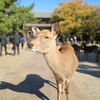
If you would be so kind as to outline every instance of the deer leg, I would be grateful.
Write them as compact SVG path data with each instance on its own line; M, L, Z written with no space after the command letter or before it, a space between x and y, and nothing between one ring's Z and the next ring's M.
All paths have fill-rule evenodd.
M66 87L65 88L66 97L66 100L69 100L69 93L70 81L68 82L67 80L65 83Z
M98 51L99 50L95 51L94 52L96 56L96 63L98 60L98 55L99 57Z
M60 96L62 91L61 88L62 84L58 82L57 83L57 100L60 100Z
M96 54L96 61L95 62L99 61L98 60L98 54Z
M84 61L86 57L86 53L84 51Z
M79 59L80 57L80 51L78 51Z
M98 59L99 55L97 53L96 62L98 62Z
M86 60L88 60L88 53L86 53Z
M66 81L62 82L62 89L61 93L64 93L65 86L65 82Z

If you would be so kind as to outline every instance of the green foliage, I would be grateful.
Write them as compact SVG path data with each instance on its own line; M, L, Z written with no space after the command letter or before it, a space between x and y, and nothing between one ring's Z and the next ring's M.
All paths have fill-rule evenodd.
M99 30L100 32L100 8L98 6L94 6L87 3L83 3L85 2L82 0L68 0L68 2L62 2L60 3L58 8L55 9L51 16L51 22L53 23L58 21L60 26L60 33L65 34L78 35L78 34L82 36L83 33L88 32L89 36L91 33L92 37L96 34L94 33L97 33Z
M0 10L2 10L2 9L5 5L4 1L2 1L4 0L0 1Z
M31 12L32 8L33 10L34 4L31 5L27 7L21 6L15 2L17 2L17 0L3 0L1 1L0 2L0 33L1 31L0 35L2 32L6 32L8 34L13 34L14 31L17 30L22 33L25 33L23 32L29 28L24 27L24 24L29 23L36 23L40 20L37 20Z
M91 13L91 17L90 17L86 20L84 25L82 27L84 30L84 32L88 32L88 33L93 41L95 37L99 32L100 34L100 8L96 7L95 7L93 12Z

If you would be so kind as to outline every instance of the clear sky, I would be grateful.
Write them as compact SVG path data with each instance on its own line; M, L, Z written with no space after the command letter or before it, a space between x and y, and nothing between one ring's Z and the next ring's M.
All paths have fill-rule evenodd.
M69 0L19 0L21 5L26 7L32 4L33 2L35 5L33 9L33 11L46 11L51 12L56 8L58 7L60 2L62 2L66 1L66 2ZM84 0L84 2L88 2L90 4L95 5L99 5L100 7L100 0Z

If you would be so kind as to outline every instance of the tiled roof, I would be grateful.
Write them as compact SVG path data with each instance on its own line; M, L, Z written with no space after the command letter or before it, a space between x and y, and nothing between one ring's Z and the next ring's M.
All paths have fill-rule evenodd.
M50 18L51 17L51 13L53 12L32 12L34 15L34 17L39 18Z

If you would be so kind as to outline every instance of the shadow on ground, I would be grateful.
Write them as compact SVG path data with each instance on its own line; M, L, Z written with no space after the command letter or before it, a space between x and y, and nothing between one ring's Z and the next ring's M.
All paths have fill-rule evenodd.
M82 63L84 64L80 64L76 71L81 73L88 74L92 75L92 76L100 78L100 65L99 64L95 64L95 66L91 66L87 64L87 62ZM93 64L94 64L94 63L93 62Z
M93 53L88 53L88 59L84 59L84 52L82 50L80 53L80 57L78 53L77 56L77 57L79 61L84 62L85 61L90 62L99 63L100 63L100 55L99 53L98 60L97 62L96 61L96 55Z
M8 88L8 89L18 92L34 94L42 100L50 100L47 96L40 91L40 90L44 85L44 83L48 84L53 87L56 88L56 84L50 81L44 79L38 75L34 74L31 74L27 75L26 79L20 83L16 85L6 82L2 81L0 81L0 90Z
M88 59L86 60L84 60L84 52L80 52L80 56L81 57L77 56L79 61L79 66L76 71L82 73L86 74L90 74L92 76L100 78L100 54L99 57L98 62L95 62L96 58L96 57L94 53L89 53L88 55Z

